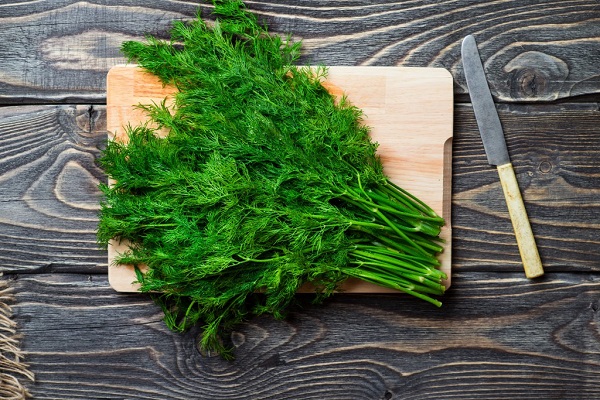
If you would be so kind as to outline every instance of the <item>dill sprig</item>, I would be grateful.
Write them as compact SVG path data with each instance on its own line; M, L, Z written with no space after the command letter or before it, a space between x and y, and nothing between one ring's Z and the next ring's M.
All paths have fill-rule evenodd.
M128 143L110 141L99 162L115 185L100 185L104 194L98 230L98 241L105 245L113 238L129 240L131 247L115 261L119 263L149 266L147 272L137 274L143 292L154 293L164 312L168 327L180 332L201 321L204 325L202 347L231 358L230 349L221 342L221 335L250 315L268 313L283 319L299 287L308 282L315 286L317 303L333 293L346 278L353 277L408 293L438 306L436 296L444 293L443 279L436 256L442 249L439 233L444 221L431 208L391 182L385 175L367 128L361 123L362 113L345 98L335 100L321 84L328 69L295 66L300 54L300 43L268 32L239 0L213 1L215 21L210 26L200 17L189 23L175 22L168 42L148 35L146 42L124 42L122 49L127 57L178 90L173 107L163 103L143 106L153 124L127 128ZM169 133L159 138L158 129Z

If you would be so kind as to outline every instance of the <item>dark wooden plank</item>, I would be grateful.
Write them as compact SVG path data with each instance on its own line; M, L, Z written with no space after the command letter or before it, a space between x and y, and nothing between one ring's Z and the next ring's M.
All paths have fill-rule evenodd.
M456 94L466 93L460 58L460 41L466 34L474 34L478 40L494 94L501 101L547 101L600 93L600 58L596 39L600 34L598 2L583 0L554 1L486 2L471 0L445 1L348 1L288 0L273 2L260 0L247 2L248 6L269 24L275 33L292 33L305 42L303 63L323 63L329 65L388 65L445 67L450 70L457 79ZM164 0L151 2L110 0L99 2L64 0L48 2L26 2L11 0L0 4L0 86L0 103L46 102L103 102L105 97L105 74L111 66L124 61L119 52L121 41L141 38L146 32L164 37L173 19L190 19L196 14L197 2Z
M543 263L547 271L586 270L600 270L600 242L597 229L600 224L600 163L600 136L598 130L600 119L598 105L594 103L545 106L504 105L499 107L500 117L504 126L506 139ZM522 270L519 255L496 169L488 165L472 110L471 105L457 105L453 154L453 266L460 270Z
M106 253L98 248L95 235L100 196L97 184L106 178L95 162L100 148L106 141L104 108L95 109L89 106L31 106L0 108L0 250L0 270L60 271L106 272Z
M104 273L106 269L106 253L97 249L95 241L98 204L100 200L97 183L106 178L94 162L106 137L104 106L40 106L36 107L7 107L0 109L0 205L0 270L13 271ZM539 107L518 105L500 107L500 115L506 129L507 141L545 267L550 271L580 271L599 270L600 247L596 232L600 223L599 182L600 137L597 133L600 117L596 103ZM488 166L470 105L457 105L455 112L455 133L453 155L453 268L459 270L522 271L519 256L496 170Z
M600 349L597 338L600 280L595 274L550 274L534 284L518 274L458 273L441 310L401 294L372 296L337 295L323 306L311 306L307 296L299 297L300 305L285 321L275 321L268 317L250 319L230 335L237 357L235 362L200 355L196 346L199 330L177 335L168 331L160 320L161 314L146 296L117 294L109 288L104 276L56 274L13 276L10 284L17 293L13 311L23 337L22 346L37 382L27 385L35 398L172 399L314 399L350 398L355 399L594 399L599 397Z
M166 34L173 20L192 17L197 9L197 1L172 1L140 2L132 1L82 2L74 0L62 0L49 2L4 1L0 8L0 69L0 101L5 103L76 102L105 102L106 73L111 66L125 61L118 49L124 40L141 39L147 31L162 36Z

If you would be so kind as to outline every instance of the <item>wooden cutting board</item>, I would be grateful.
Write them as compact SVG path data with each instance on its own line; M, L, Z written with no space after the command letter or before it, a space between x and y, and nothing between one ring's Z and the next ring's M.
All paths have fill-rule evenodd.
M385 172L395 183L414 194L429 205L447 221L440 236L445 240L444 251L440 256L443 271L450 277L445 285L450 286L451 266L451 166L453 123L453 78L447 70L436 68L364 67L330 67L327 80L324 84L332 94L339 96L345 93L350 101L364 111L366 125L370 127L373 140L379 143L378 151L384 165ZM135 108L136 105L162 101L174 92L173 87L165 87L153 76L144 72L134 65L112 67L107 76L107 128L110 139L126 140L124 126L141 124L147 120L143 112ZM109 266L108 270L109 282L114 289L121 292L136 292L138 287L134 282L136 278L132 266L114 265L115 255L127 249L125 243L112 242L108 248ZM365 293L388 292L393 290L350 279L344 286L344 292Z

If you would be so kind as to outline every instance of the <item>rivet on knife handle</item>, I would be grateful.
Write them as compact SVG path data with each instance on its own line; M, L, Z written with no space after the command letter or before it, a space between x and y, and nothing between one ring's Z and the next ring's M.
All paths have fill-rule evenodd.
M461 49L464 72L475 115L488 160L489 164L496 166L499 174L516 238L526 275L529 278L541 276L544 272L537 248L508 152L501 124L490 92L474 37L470 35L463 40Z

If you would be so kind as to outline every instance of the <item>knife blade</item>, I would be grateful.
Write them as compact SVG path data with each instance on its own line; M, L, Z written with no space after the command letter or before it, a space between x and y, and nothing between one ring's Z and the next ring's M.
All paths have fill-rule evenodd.
M544 274L543 268L533 233L529 221L507 148L503 130L487 81L475 39L471 34L463 39L461 50L464 73L475 116L489 164L496 167L499 175L519 250L525 273L528 278L535 278Z

